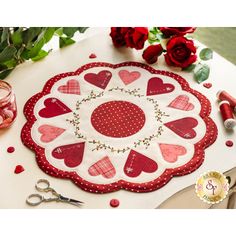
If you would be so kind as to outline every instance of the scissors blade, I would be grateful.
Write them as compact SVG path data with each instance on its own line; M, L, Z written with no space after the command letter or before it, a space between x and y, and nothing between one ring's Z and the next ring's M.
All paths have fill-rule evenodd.
M70 204L78 206L84 204L84 202L77 200L65 197L60 195L59 199L61 200L59 201L62 201L70 203Z

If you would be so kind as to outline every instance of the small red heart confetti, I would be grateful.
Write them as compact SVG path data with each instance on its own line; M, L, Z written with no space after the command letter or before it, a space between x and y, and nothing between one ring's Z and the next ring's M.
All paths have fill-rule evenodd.
M110 202L110 206L116 208L114 207L118 207L120 203L118 199L112 199Z
M13 147L8 147L7 150L8 153L13 153L15 150L15 148Z
M23 166L21 165L17 165L15 168L15 169L14 173L17 174L19 174L25 170Z
M97 58L96 54L92 53L93 54L90 54L89 58L92 59Z
M234 141L228 140L227 140L225 144L227 145L225 146L232 147L234 143L232 142Z
M203 85L204 87L209 89L210 88L212 87L212 83L204 83Z

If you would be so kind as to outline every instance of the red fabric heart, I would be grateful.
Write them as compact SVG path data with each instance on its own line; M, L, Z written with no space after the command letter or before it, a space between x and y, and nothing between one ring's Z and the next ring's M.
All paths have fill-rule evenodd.
M49 118L57 116L71 112L71 108L70 110L66 105L56 98L47 98L44 102L45 108L44 108L39 111L39 115L44 118Z
M142 154L137 152L133 150L131 150L128 157L124 167L124 171L127 176L132 177L136 177L140 175L142 171L147 173L151 173L156 171L158 168L158 166L156 162Z
M168 93L172 92L175 88L173 84L167 83L163 83L163 80L157 77L152 77L154 78L149 79L147 89L147 95L155 95Z
M212 87L212 83L204 83L203 85L204 87L209 89L210 88Z
M141 74L139 73L141 72L135 71L130 72L126 70L122 70L118 72L119 76L125 85L127 85L131 83L139 78L140 78Z
M174 99L168 106L169 107L186 111L189 111L194 109L194 105L193 104L189 102L189 97L186 95L180 95Z
M183 138L187 139L191 139L195 137L196 137L196 133L193 128L197 126L198 125L198 121L195 119L191 117L187 117L185 118L184 118L169 122L164 124L164 125L170 129L178 135Z
M88 82L100 88L105 89L107 86L112 76L112 73L110 71L104 70L102 71L101 71L97 74L93 73L89 73L85 74L84 79Z
M15 174L19 174L25 170L23 166L21 165L17 165L15 168L14 172Z
M162 153L163 158L168 162L173 163L177 161L179 156L186 154L186 148L180 145L166 144L159 144L160 149Z
M52 151L52 156L57 159L64 159L64 162L66 166L71 168L76 167L82 162L83 158L85 143L86 142L81 142L83 143L78 143L61 146L60 146L56 148Z
M116 173L116 171L108 156L106 156L91 166L88 170L89 174L92 176L96 176L101 175L105 178L109 178L107 179L114 177Z
M97 57L96 54L93 53L88 56L90 57L88 58L93 59Z
M63 85L58 88L58 91L62 93L69 94L75 94L79 95L80 93L80 86L78 81L74 79L72 79L68 81L66 85Z
M58 127L57 127L49 125L41 125L38 129L38 130L42 135L40 139L43 142L50 142L52 141L62 134L62 133L66 130Z

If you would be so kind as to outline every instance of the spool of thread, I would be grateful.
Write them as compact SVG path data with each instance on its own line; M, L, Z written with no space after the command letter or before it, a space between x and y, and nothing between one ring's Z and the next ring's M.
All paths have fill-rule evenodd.
M226 101L221 101L219 104L219 106L222 118L223 119L225 128L229 129L233 129L236 125L236 119L235 121L234 116L229 102L225 100Z
M230 94L223 90L219 90L221 91L218 91L217 96L218 99L222 101L226 100L227 101L228 101L230 105L234 110L236 113L236 98L232 97Z

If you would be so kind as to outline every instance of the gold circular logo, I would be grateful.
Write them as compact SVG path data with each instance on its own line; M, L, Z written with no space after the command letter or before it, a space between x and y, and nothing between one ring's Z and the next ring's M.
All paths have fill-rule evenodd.
M195 187L197 195L200 199L207 203L211 204L215 204L220 202L227 196L229 188L229 184L226 178L226 176L219 172L215 171L209 171L200 176L196 183Z

